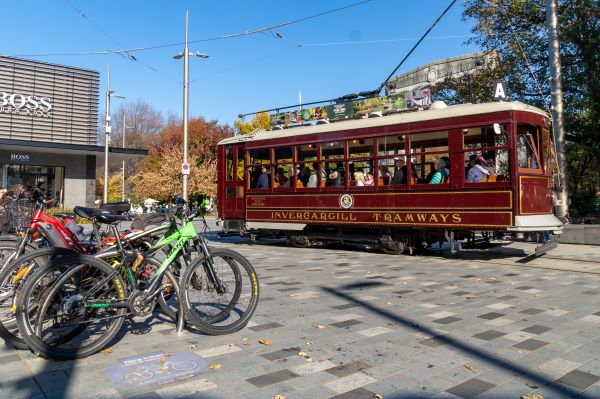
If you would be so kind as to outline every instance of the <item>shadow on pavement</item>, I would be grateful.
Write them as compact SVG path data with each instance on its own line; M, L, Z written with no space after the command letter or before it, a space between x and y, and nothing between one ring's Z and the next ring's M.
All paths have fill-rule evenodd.
M360 306L369 311L413 330L430 335L431 339L443 344L451 346L469 355L474 356L491 365L513 373L518 373L520 377L525 377L530 379L538 384L542 387L550 389L562 395L584 399L592 399L590 396L550 380L544 376L509 360L504 359L486 351L452 337L448 334L440 334L431 328L425 326L423 321L410 319L399 315L370 303L359 299L343 291L345 289L353 289L356 284L340 287L340 289L321 286L322 290L330 294ZM395 397L399 398L404 396L400 395Z

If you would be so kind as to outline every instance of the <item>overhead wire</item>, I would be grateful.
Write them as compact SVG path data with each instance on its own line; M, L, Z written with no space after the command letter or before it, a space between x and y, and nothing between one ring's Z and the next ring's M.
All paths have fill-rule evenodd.
M319 47L349 45L375 44L384 43L393 43L397 42L418 40L418 37L414 37L412 38L402 38L384 39L380 39L357 41L332 42L316 43L296 43L296 47L302 48L303 47ZM439 40L465 38L478 37L474 33L469 35L458 35L436 36L428 37L424 40ZM518 31L513 33L519 33Z
M458 0L452 0L449 4L428 29L420 38L416 44L412 47L406 55L387 78L383 81L377 89L367 92L362 92L358 95L354 94L332 99L316 101L302 104L304 105L309 105L320 104L328 102L343 102L348 101L345 99L350 97L355 98L359 96L375 96L379 94L385 84L397 71L414 51L422 42L456 2ZM297 104L289 106L275 108L268 110L237 115L240 118L246 116L255 114L259 112L267 112L276 111L278 112L282 109L294 108L299 106L301 104Z
M242 32L188 41L189 44L228 39L252 35L299 23L325 15L340 11L374 1L376 0L365 0L337 8L294 20L256 29L249 30ZM110 50L92 51L65 53L48 53L26 54L16 54L11 56L24 57L70 56L102 55L117 54L128 54L138 52L185 45L185 42L174 43L132 48L127 49L116 42L121 49L117 50ZM70 3L69 4L81 15L80 11ZM95 24L94 25L106 35L109 35ZM83 15L88 21L92 22L87 16Z

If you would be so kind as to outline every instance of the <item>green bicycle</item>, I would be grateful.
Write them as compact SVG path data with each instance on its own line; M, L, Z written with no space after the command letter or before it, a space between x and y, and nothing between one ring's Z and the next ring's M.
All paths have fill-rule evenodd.
M18 328L26 344L38 355L63 360L85 357L100 350L114 338L122 326L126 315L148 316L156 306L159 297L164 297L164 279L170 280L178 301L182 301L186 319L201 332L212 335L232 333L246 326L258 303L259 287L256 273L248 260L239 253L226 249L209 249L203 236L198 234L192 222L194 215L185 212L180 214L184 223L180 229L172 219L170 227L161 239L145 252L125 247L117 237L115 253L106 253L107 259L119 259L111 264L100 258L79 254L60 257L39 268L25 281L17 301L16 317ZM139 266L170 245L166 258L152 272L148 279L139 279ZM119 220L112 215L97 215L100 222L114 226ZM185 262L179 279L173 274L175 261L181 257ZM190 247L198 253L192 260Z

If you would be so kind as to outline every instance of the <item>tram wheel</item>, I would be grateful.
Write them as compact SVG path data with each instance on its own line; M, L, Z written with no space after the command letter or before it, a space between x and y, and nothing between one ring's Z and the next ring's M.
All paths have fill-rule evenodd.
M293 246L297 248L306 248L310 246L310 240L305 236L293 236L289 238L289 243Z
M384 253L392 255L399 255L403 253L407 249L408 245L408 239L404 237L396 237L393 241L387 242L385 246L381 246Z

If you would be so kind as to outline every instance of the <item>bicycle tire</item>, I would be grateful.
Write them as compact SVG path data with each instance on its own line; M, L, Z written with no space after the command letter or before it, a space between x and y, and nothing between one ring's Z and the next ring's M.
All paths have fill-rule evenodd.
M37 269L47 263L53 256L63 256L75 253L70 250L62 248L48 248L46 249L40 249L22 256L10 262L0 273L0 296L8 289L13 289L14 291L11 303L11 307L16 305L16 301L26 278L34 273L33 269L30 270L17 281L14 280L23 266ZM2 318L0 313L0 337L16 349L24 350L29 348L25 342L18 334L17 322L15 318L7 320ZM6 285L8 285L15 285L12 287Z
M6 239L0 240L0 271L11 262L16 259L14 258L17 249L19 245L20 237L16 240L10 239ZM30 253L41 248L34 245L27 243L24 248L24 254Z
M214 259L224 259L235 275L235 289L228 304L217 313L203 317L196 311L196 307L189 296L195 289L199 291L210 287L194 287L193 279L197 272L204 272L206 256L199 256L185 272L180 282L181 296L179 300L183 300L187 318L192 325L202 332L209 335L221 335L235 332L245 327L256 309L259 295L259 285L256 273L251 263L242 255L235 251L227 249L216 249L209 255ZM247 306L246 310L240 314L238 307L243 301ZM240 318L233 320L232 314L237 314ZM222 324L226 321L230 324ZM244 289L249 290L244 293Z
M117 335L123 324L128 309L122 308L115 309L114 316L108 316L110 320L114 321L98 339L87 345L80 345L73 348L68 348L51 345L40 337L42 330L42 324L56 293L64 287L67 282L81 272L93 277L94 269L102 276L107 276L115 270L107 263L91 256L78 254L59 258L50 262L36 271L25 283L19 300L17 304L17 321L18 327L25 342L37 356L62 360L71 360L86 357L99 351ZM38 282L57 270L60 271L57 278L52 281L49 290L41 301L40 308L33 326L28 315L27 303L26 299L32 294ZM109 296L114 295L116 300L125 300L127 296L127 287L118 274L117 274L104 285L109 287ZM102 307L91 312L92 316L96 312L101 311ZM78 323L87 327L89 321ZM64 307L64 296L59 306ZM77 289L81 289L82 285L74 284ZM96 281L92 278L92 284ZM65 344L62 341L59 345ZM60 292L69 292L65 290Z

